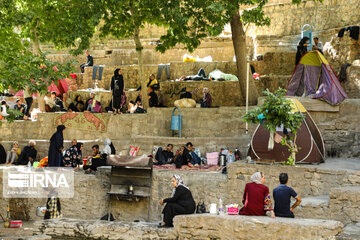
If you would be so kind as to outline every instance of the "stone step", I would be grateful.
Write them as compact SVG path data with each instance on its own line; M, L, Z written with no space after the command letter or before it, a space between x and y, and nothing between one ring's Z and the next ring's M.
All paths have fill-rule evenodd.
M152 154L152 150L154 146L165 146L170 143L174 145L174 154L179 147L184 145L188 142L192 142L195 147L200 149L202 157L206 157L206 152L214 152L226 147L233 151L237 147L243 156L245 156L248 148L248 144L250 140L250 135L244 135L240 137L215 137L213 138L203 137L185 138L152 136L154 137L144 136L139 136L131 138L111 139L117 152L117 154L122 153L122 155L128 155L130 146L135 146L139 147L138 155L144 154L148 155ZM101 139L88 140L76 139L80 142L84 143L83 157L92 154L91 147L96 144L100 146L100 150L103 148L103 143ZM36 148L38 151L38 158L41 159L48 155L49 140L45 139L34 139L36 142ZM1 143L7 151L10 147L12 141L2 141ZM18 145L22 148L28 144L28 140L20 140ZM65 149L66 148L71 146L71 140L67 138L64 142Z
M335 238L338 240L359 240L360 238L360 222L356 222L358 223L353 223L349 224L344 227L344 231Z
M360 222L360 186L347 186L349 187L344 187L332 188L330 192L330 198L329 205L331 212L331 218L347 223L356 222ZM355 178L360 181L360 175L353 175L348 177L353 179Z
M129 222L120 222L116 221L112 222L102 221L67 219L62 218L57 221L39 221L35 223L39 234L45 234L58 239L68 238L77 239L126 239L130 240L141 239L159 239L167 240L178 239L173 228L158 228L156 223L138 222L139 223Z
M303 198L301 204L296 208L294 213L296 217L307 218L328 219L332 219L340 221L347 224L360 221L360 216L359 212L360 206L360 186L344 186L346 187L331 188L330 195L324 195L320 196L308 197ZM349 175L350 182L360 181L360 175Z
M296 218L306 218L325 219L329 219L330 214L329 203L329 195L323 195L319 196L309 197L302 198L302 201L300 205L294 211L294 213ZM295 203L294 202L293 200L291 204Z
M343 231L343 225L341 222L329 220L307 219L303 219L297 218L293 219L285 218L277 218L273 219L269 217L251 216L230 216L226 215L222 216L207 214L198 214L196 215L179 215L174 218L174 228L176 233L180 239L258 239L256 240L268 239L333 239Z

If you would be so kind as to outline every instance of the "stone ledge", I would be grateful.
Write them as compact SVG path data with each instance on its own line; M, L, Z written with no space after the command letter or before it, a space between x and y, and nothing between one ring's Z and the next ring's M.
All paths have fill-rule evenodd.
M268 217L252 216L254 217L244 216L220 216L208 214L202 214L200 215L186 215L176 216L174 219L175 233L182 239L255 239L259 240L264 239L322 239L335 239L335 237L343 231L343 224L337 221L312 219L296 219L278 218L272 219Z
M34 228L37 234L45 234L52 237L60 238L87 239L122 239L126 240L139 239L164 239L168 240L177 239L173 228L158 228L155 223L150 223L140 222L136 223L130 222L110 222L97 220L97 221L88 220L66 219L61 219L57 220L51 220L39 221L34 223Z

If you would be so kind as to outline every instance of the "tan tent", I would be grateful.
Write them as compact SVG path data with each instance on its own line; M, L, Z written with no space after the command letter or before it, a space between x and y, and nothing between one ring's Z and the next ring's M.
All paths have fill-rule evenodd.
M297 135L296 143L299 148L296 158L296 163L320 163L324 161L325 157L325 149L323 140L320 132L310 115L299 101L295 99L292 99L293 111L299 111L304 114L304 118ZM287 147L275 142L272 150L268 149L269 138L270 136L270 131L266 129L260 124L259 124L252 137L250 146L247 154L253 159L268 160L274 160L277 162L282 162L286 161L290 154ZM284 137L283 129L278 129L277 133ZM292 136L291 132L289 136Z

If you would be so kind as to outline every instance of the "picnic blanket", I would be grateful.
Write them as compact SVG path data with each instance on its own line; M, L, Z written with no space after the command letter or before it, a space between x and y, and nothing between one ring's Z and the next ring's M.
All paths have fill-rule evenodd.
M179 169L176 168L175 164L165 164L163 165L153 165L154 170L155 169L168 170L172 170L191 171L196 171L211 172L215 171L216 172L221 172L224 167L225 166L211 165L200 165L196 167L190 167L186 165L184 165Z
M129 156L110 155L107 158L107 165L116 166L127 166L140 167L149 166L150 157L136 156L133 157Z

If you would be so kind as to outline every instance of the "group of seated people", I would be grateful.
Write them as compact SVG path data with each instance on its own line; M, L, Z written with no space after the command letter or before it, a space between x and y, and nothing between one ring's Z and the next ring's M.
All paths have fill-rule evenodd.
M16 102L16 103L13 108L13 109L18 111L21 113L14 118L17 120L27 120L30 118L30 114L29 110L30 110L27 105L23 103L21 99L17 99ZM0 120L4 120L10 115L9 112L10 107L4 99L1 103Z
M36 143L34 140L30 140L28 146L26 146L21 150L17 141L13 142L10 148L6 153L6 151L2 145L0 143L0 164L4 164L9 165L13 164L18 165L25 165L31 162L31 163L35 161L37 157L37 150L35 149Z
M22 151L19 146L18 142L14 141L9 150L6 152L3 146L0 143L0 164L4 164L9 165L13 164L16 165L26 165L30 163L33 167L44 167L48 166L48 156L45 157L39 161L37 159L37 150L35 149L36 143L34 140L30 140L29 145L24 147ZM83 170L87 173L96 172L99 166L105 166L106 164L107 155L116 154L116 151L110 139L106 138L104 141L104 148L100 151L99 145L92 146L92 156L87 160L87 164L83 166ZM63 151L62 160L62 167L72 167L76 170L80 169L80 165L84 164L83 159L83 150L84 144L79 142L75 139L73 139L69 148Z
M269 188L264 185L265 181L265 175L261 172L255 172L250 178L251 182L246 184L243 195L242 203L244 204L240 210L238 215L257 216L265 216L267 212L270 212L271 218L280 217L294 218L294 209L301 203L301 199L291 187L287 186L288 178L288 173L280 173L279 177L280 185L273 190L274 208L269 194ZM196 205L189 187L185 185L183 179L178 175L174 175L171 180L172 185L174 189L170 198L160 199L158 204L162 205L166 204L162 212L163 214L163 222L158 225L161 227L173 227L173 219L176 215L191 214L195 212ZM291 197L295 198L296 202L291 206Z
M67 93L62 93L62 98L57 96L55 91L50 93L48 93L45 97L45 111L48 112L81 112L88 111L94 113L102 113L101 103L97 97L94 93L90 93L90 97L84 102L81 97L80 95L77 95L73 101L68 97Z
M198 148L194 148L192 143L188 142L185 146L181 146L176 152L174 156L173 149L173 145L168 143L167 147L159 147L156 152L154 158L154 165L172 164L176 164L176 168L180 168L184 165L191 167L196 167L200 165L202 161L201 156L200 150Z

